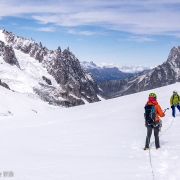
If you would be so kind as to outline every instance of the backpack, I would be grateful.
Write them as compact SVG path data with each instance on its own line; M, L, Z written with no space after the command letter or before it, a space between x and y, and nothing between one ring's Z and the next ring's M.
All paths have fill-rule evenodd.
M146 104L144 108L145 110L144 116L145 120L145 124L148 125L153 125L155 121L155 106L153 105Z

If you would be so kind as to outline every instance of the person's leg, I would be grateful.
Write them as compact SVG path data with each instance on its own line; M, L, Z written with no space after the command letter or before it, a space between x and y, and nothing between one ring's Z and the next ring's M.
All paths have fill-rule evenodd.
M156 148L160 148L159 137L159 126L157 127L155 127L154 130L155 142Z
M150 140L152 132L152 127L147 126L147 134L146 139L145 148L149 148Z
M180 105L178 103L177 107L180 112Z
M175 117L175 106L174 105L170 108L172 108L172 116Z

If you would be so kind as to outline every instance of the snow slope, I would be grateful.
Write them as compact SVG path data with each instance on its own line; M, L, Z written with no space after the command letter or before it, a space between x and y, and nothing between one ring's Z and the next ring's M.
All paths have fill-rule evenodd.
M53 77L48 73L46 69L42 67L41 63L40 63L36 60L28 55L23 53L18 50L14 50L16 54L18 62L19 62L21 68L20 70L17 66L13 66L7 63L0 57L0 78L1 80L9 85L10 89L14 90L18 92L25 93L30 93L35 94L33 90L33 87L39 86L39 82L44 83L42 76L44 76L50 79L52 83L53 86L58 87L60 87L59 86Z
M2 42L6 43L4 35L2 32L4 30L0 30L0 41L4 41Z
M169 99L174 89L179 90L179 83L171 85L156 89L105 101L65 109L54 109L35 100L30 101L22 98L22 94L18 94L0 87L1 98L6 95L0 104L0 113L4 106L4 111L8 111L13 112L13 107L16 106L16 111L20 111L14 116L0 116L0 157L1 161L0 168L0 173L11 170L14 174L13 178L5 178L16 180L113 180L152 180L153 176L149 156L149 151L143 151L146 133L146 128L144 127L143 110L144 105L150 92L155 92L162 109L169 107ZM161 149L155 150L154 143L150 151L154 177L157 180L180 180L180 146L178 138L180 137L180 116L179 112L174 120L171 116L171 110L168 110L163 120L162 134L160 137ZM32 107L37 113L30 110ZM16 99L11 102L11 98ZM9 102L5 103L6 98ZM20 102L27 105L20 104Z
M12 117L12 118L19 117L23 117L36 114L43 114L47 111L50 111L54 109L60 109L63 107L52 106L45 102L39 99L37 95L29 94L24 94L17 92L12 91L4 88L5 87L0 86L0 118L4 118L6 119Z

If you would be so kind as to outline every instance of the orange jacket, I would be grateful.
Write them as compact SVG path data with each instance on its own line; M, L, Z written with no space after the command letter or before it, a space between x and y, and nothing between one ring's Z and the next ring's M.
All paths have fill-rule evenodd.
M156 106L155 107L155 121L158 121L160 119L159 116L162 117L166 116L165 115L162 110L160 106L157 101L147 101L147 104L152 105Z

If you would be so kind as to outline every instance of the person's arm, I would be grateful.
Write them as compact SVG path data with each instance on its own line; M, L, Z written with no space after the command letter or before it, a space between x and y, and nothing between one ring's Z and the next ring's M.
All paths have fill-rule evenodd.
M160 106L161 105L158 105L157 110L157 112L160 117L164 117L165 115L165 114L162 110Z
M170 101L170 106L174 105L173 104L173 96L171 96Z

